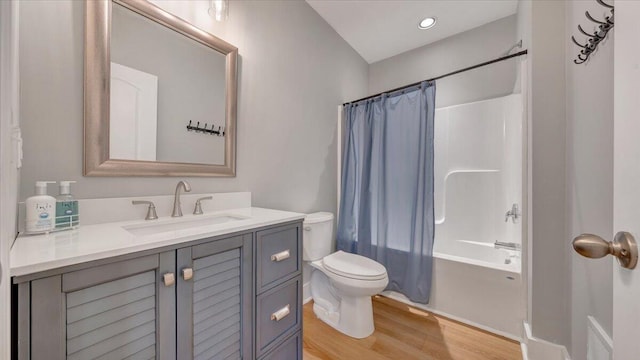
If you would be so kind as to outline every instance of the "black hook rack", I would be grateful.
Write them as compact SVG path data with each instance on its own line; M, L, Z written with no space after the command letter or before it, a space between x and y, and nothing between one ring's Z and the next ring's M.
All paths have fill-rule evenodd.
M210 129L208 128L208 124L206 123L205 122L204 127L200 127L200 122L197 122L196 126L192 126L192 120L189 120L189 124L186 127L188 131L194 131L197 133L201 133L220 136L224 136L225 134L225 128L222 126L216 126L212 124Z
M574 61L575 64L581 64L586 62L591 54L595 51L599 43L605 39L608 33L614 26L614 6L606 3L602 0L596 0L597 3L611 11L610 16L605 16L604 22L596 19L586 10L585 15L589 20L598 25L593 33L590 33L584 30L581 25L578 25L578 30L587 37L587 43L583 44L577 41L575 37L571 36L573 43L582 48Z

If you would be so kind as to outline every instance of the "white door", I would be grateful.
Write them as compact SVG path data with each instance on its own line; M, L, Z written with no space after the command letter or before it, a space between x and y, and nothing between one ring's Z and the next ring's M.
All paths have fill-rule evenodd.
M109 148L110 158L115 159L156 161L157 115L158 77L154 75L112 62L111 67L110 127Z
M18 186L18 170L21 158L21 137L18 125L18 103L18 25L17 21L18 11L18 1L0 1L0 359L10 359L10 288L9 265L9 251L16 234L16 209Z
M640 39L640 1L616 1L614 37L614 212L614 230L630 232L640 242ZM616 262L613 273L613 340L615 360L631 360L640 359L640 265L633 270L622 269Z

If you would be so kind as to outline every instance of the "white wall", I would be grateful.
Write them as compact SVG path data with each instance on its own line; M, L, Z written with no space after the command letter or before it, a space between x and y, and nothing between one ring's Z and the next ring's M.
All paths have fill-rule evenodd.
M565 64L566 40L565 35L565 4L561 1L530 1L531 19L531 39L529 59L531 63L530 89L531 95L530 143L531 155L531 233L529 254L530 312L529 318L534 336L558 344L567 346L570 342L570 316L569 301L571 289L569 259L570 243L566 231L566 192L565 183L566 173Z
M239 47L238 139L237 146L237 177L224 179L208 178L188 178L194 192L252 191L254 205L305 212L320 210L336 212L336 105L365 95L367 88L367 63L304 1L233 1L228 21L217 25L207 14L208 1L157 1L162 7ZM24 35L20 41L22 94L21 105L25 143L25 159L19 198L24 199L32 194L33 182L37 180L77 180L73 192L78 198L90 198L171 194L179 178L98 178L82 177L83 65L83 24L84 4L80 1L21 2L20 25Z
M513 15L419 48L395 56L372 64L369 68L369 93L373 94L437 76L503 56L518 41L516 37L517 27L517 17ZM517 69L518 60L514 59L494 64L458 75L438 80L436 90L436 108L493 98L510 94L513 92Z
M567 20L565 37L566 45L567 97L567 160L568 240L582 233L593 233L608 239L614 234L612 215L613 206L613 65L615 29L609 33L609 38L599 45L597 53L593 54L588 63L577 65L573 63L579 48L570 41L570 36L574 34L579 41L584 36L578 36L577 25L581 24L588 32L592 26L583 13L587 10L597 18L608 11L594 1L571 1L566 3ZM611 336L613 311L612 287L613 257L598 259L587 259L569 249L571 261L571 338L570 351L573 360L583 360L587 358L587 316L593 316L606 332Z

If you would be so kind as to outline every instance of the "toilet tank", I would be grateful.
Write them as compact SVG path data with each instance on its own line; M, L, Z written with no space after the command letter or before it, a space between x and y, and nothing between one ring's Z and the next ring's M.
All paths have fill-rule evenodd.
M305 217L303 224L303 261L313 261L318 260L334 252L333 243L333 214L328 212L319 212L315 213L309 214Z

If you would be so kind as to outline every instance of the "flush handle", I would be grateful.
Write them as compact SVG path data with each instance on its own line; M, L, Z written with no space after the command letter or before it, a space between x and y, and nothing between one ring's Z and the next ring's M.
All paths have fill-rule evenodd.
M630 233L621 231L616 234L613 241L609 242L598 236L593 234L582 234L573 239L572 245L576 252L583 256L590 258L601 258L610 254L616 257L619 263L623 268L632 269L636 267L638 259L638 249L637 244L634 238Z
M279 321L281 320L290 314L290 306L288 303L286 306L279 310L278 310L271 315L271 320L274 321Z
M288 248L287 250L271 255L271 261L278 262L282 261L289 258L290 256L290 251Z
M173 285L175 282L175 277L174 273L165 273L163 276L163 281L164 285L168 287Z
M185 281L191 280L193 277L193 269L191 268L185 268L180 272L182 272L182 276Z

